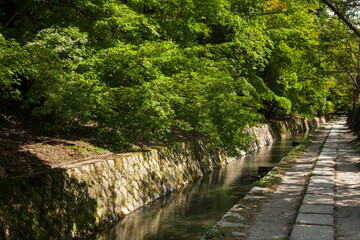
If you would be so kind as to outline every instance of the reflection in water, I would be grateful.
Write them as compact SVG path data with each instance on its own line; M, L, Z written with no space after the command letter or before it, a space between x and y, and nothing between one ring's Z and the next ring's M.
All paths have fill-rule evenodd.
M94 239L108 240L113 239L139 240L164 239L200 239L206 228L210 228L240 199L251 189L254 180L251 176L257 175L258 166L272 167L292 149L291 141L299 141L306 136L304 135L294 137L291 137L262 148L256 152L234 161L222 168L206 176L175 193L169 195L160 199L154 203L143 208L127 216L110 229L104 232L97 234Z

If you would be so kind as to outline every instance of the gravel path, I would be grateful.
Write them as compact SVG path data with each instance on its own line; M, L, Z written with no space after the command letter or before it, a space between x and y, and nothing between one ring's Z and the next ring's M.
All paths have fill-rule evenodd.
M356 153L351 145L351 143L356 137L349 132L344 125L340 130L338 145L338 157L336 161L335 188L335 239L358 240L360 239L360 171L359 166L360 160L360 155Z

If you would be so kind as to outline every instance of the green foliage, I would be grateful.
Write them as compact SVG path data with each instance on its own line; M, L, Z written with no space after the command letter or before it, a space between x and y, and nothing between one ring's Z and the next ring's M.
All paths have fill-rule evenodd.
M278 97L276 98L280 107L284 109L288 114L289 112L290 114L291 110L292 105L290 100L284 97Z
M102 42L103 45L116 45L118 41L127 42L135 44L139 44L143 42L144 39L151 40L155 40L161 35L158 33L159 27L156 22L142 14L132 10L127 5L112 1L105 1L100 9L102 17L97 19L94 23L93 28L94 35L93 36L94 40Z
M16 67L13 67L14 65L17 66L22 54L22 50L16 42L12 41L7 41L0 33L0 98L1 102L5 102L11 100L16 100L18 101L22 99L21 91L18 88L21 82L21 79L19 79L14 71L16 71Z
M322 52L329 52L326 56L326 66L331 72L331 81L329 85L329 95L328 99L335 105L333 109L338 110L349 111L354 106L353 101L355 100L354 96L359 76L359 42L358 37L353 34L348 28L337 19L332 17L326 21L327 26L322 29L321 38L323 45L321 49Z
M347 94L336 89L335 78L327 72L335 67L325 55L320 43L330 45L333 52L340 51L323 28L328 18L322 16L316 3L273 0L242 1L228 0L206 0L202 1L182 0L137 0L117 1L113 0L49 1L19 1L11 0L7 6L1 4L0 21L0 98L4 107L15 105L46 121L45 128L52 131L67 130L90 124L98 135L108 139L121 148L137 143L150 144L172 142L175 134L193 131L199 132L210 140L214 147L224 147L230 153L236 154L238 149L246 146L248 138L243 132L244 128L277 115L298 114L310 116L327 113L341 105L346 105ZM343 83L342 90L349 89Z
M205 235L206 239L215 238L222 238L227 236L227 232L221 229L217 228L211 228L207 230L206 231Z
M86 142L82 141L77 141L74 145L70 146L70 148L80 153L83 157L87 157L90 153L98 153L102 154L105 153L105 150L99 147L96 147Z
M101 79L109 88L114 100L111 106L111 114L107 114L110 118L101 120L110 128L119 131L119 127L126 129L127 134L125 138L130 137L132 141L144 139L153 139L159 141L168 138L175 129L186 131L194 129L203 133L217 146L226 146L229 152L236 153L236 148L245 145L244 135L241 130L247 125L262 118L255 111L260 105L254 100L254 96L249 92L254 89L244 78L234 79L231 72L232 68L230 64L225 61L214 61L215 46L211 46L182 49L172 42L164 42L162 43L147 43L140 47L132 45L125 45L100 52L96 58L102 60L97 62L96 69Z
M307 4L301 3L287 2L287 11L282 14L268 15L268 28L269 34L274 42L274 47L271 60L264 72L264 79L269 85L272 90L280 97L284 97L292 102L292 111L302 113L306 115L315 115L322 112L324 105L324 101L319 101L319 96L314 97L313 94L318 94L324 86L324 82L317 84L317 75L319 63L317 56L318 54L316 50L317 46L316 33L318 27L316 23L318 17L312 12L310 12ZM281 102L284 106L290 107L289 103ZM322 95L326 99L326 95Z
M199 38L209 37L212 34L212 25L223 25L225 20L229 14L228 11L229 0L223 0L217 1L212 0L204 1L180 0L153 0L149 1L137 0L130 0L128 4L131 8L138 12L144 13L149 18L157 22L158 26L160 26L159 33L167 40L173 40L182 45L189 46L196 44Z

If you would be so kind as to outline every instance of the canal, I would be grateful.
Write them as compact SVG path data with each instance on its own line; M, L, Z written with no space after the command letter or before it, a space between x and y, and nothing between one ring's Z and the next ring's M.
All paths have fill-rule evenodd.
M108 229L95 235L90 239L107 240L165 240L176 239L199 240L206 230L210 228L238 201L243 198L252 187L255 180L253 176L258 175L258 166L271 167L275 166L292 148L292 141L300 141L307 136L305 134L289 137L262 148L258 151L247 155L230 163L226 166L211 173L176 192L162 198L153 203L142 208L129 215Z

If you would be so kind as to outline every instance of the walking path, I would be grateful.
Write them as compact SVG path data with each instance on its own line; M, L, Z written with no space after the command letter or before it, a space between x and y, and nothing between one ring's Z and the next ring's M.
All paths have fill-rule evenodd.
M304 239L318 239L329 240L334 239L334 191L335 161L337 154L338 137L340 125L338 124L334 124L332 129L321 152L311 176L307 189L297 216L296 222L290 237L291 240Z
M290 240L296 240L300 239L304 240L317 239L322 240L345 239L360 239L360 173L357 165L360 159L359 155L355 153L350 143L356 138L346 129L344 119L334 124L318 159L310 180L308 187L297 216L296 223L291 234Z
M319 133L316 138L303 155L297 160L295 165L288 171L271 198L271 201L267 202L261 207L250 232L247 239L252 240L285 239L289 238L292 226L296 217L306 184L307 184L309 174L312 169L317 158L320 150L329 133L332 126L331 125L327 125L324 130Z
M353 148L349 143L356 138L342 125L339 129L338 148L338 155L336 160L335 189L335 238L341 240L360 240L360 169L359 171L360 163L360 154L355 152Z
M302 156L297 160L295 165L288 171L275 192L270 195L270 200L260 207L252 226L247 226L238 217L237 226L232 217L228 222L227 217L236 215L237 208L246 207L241 205L233 207L216 226L232 232L233 237L229 239L266 240L271 239L310 240L331 240L335 239L344 240L360 239L360 172L359 168L360 160L360 155L355 152L351 143L356 137L345 127L345 118L333 124L329 124L319 133L314 141Z

